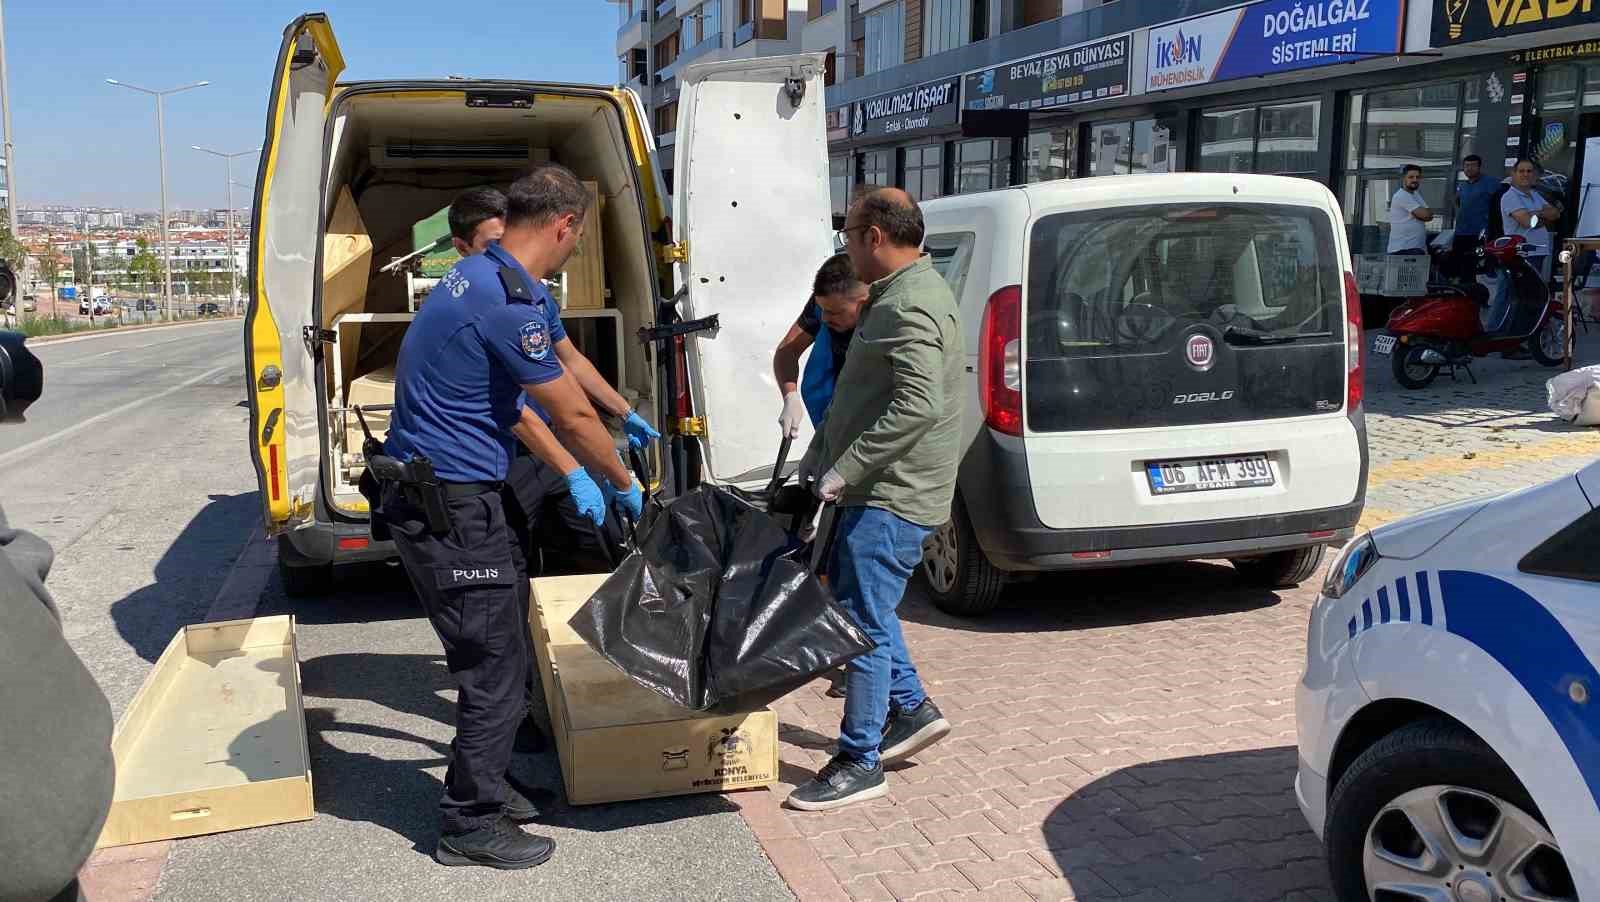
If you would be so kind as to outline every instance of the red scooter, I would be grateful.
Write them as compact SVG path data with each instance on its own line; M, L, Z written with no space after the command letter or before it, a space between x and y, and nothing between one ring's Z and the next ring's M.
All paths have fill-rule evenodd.
M1466 288L1434 286L1429 294L1402 305L1389 316L1387 334L1376 337L1373 353L1390 357L1395 380L1408 389L1423 389L1432 383L1441 369L1448 369L1453 380L1457 370L1463 370L1476 383L1470 364L1474 358L1527 347L1534 359L1544 366L1558 366L1563 362L1566 342L1565 310L1559 296L1553 296L1540 274L1527 261L1529 247L1522 236L1507 236L1490 241L1480 252L1499 266L1504 278L1511 279L1510 310L1503 328L1493 332L1485 331L1480 318L1481 284Z

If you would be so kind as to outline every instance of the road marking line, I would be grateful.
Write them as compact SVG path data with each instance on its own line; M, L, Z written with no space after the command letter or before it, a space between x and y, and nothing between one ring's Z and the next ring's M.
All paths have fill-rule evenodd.
M230 371L237 371L237 364L228 364L216 368L163 391L98 414L52 434L40 438L0 455L0 468L38 448L68 437L106 420L127 413Z

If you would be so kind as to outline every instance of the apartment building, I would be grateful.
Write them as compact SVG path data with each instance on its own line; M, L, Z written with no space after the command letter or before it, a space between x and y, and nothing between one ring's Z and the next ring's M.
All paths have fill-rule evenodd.
M1518 156L1532 156L1544 171L1546 185L1570 195L1569 220L1580 207L1581 157L1590 137L1600 153L1600 3L1405 0L811 0L801 38L804 49L834 52L838 70L827 95L832 203L840 213L854 184L898 185L923 199L1054 179L1143 172L1231 171L1285 174L1322 180L1341 198L1357 252L1385 249L1388 202L1406 162L1424 167L1423 194L1443 214L1430 228L1452 227L1455 182L1462 157L1477 152L1491 177L1506 174Z
M795 53L803 49L808 20L818 0L788 0L607 0L618 6L619 18L616 45L619 62L619 84L632 88L642 98L652 121L668 190L672 190L673 149L677 122L678 74L687 64ZM828 0L824 5L833 6L836 0Z

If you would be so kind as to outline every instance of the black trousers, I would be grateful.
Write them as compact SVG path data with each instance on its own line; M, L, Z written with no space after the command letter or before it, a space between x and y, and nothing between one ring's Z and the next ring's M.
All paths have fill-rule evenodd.
M529 572L545 575L609 572L617 566L608 548L621 547L623 533L614 511L608 516L606 526L600 529L578 511L563 475L530 454L520 453L511 460L504 494L507 500L508 518L529 563ZM513 504L521 510L511 513Z
M456 731L440 804L443 834L467 833L499 818L504 800L504 780L511 758L516 730L526 710L529 651L526 610L528 588L525 566L508 523L501 493L489 492L451 499L448 504L452 525L447 534L430 534L422 510L408 500L398 486L388 485L382 494L382 512L410 581L444 647L447 665L457 684Z

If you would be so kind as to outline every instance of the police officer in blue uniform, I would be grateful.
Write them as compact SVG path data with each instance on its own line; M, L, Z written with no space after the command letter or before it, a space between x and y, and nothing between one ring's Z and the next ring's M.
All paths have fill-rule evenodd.
M439 282L406 333L397 362L395 404L384 456L391 460L381 492L381 511L412 584L444 646L448 667L458 684L456 733L441 803L442 827L435 858L442 863L513 869L537 866L553 854L554 841L526 833L514 824L538 813L505 783L515 733L524 711L524 679L528 664L527 628L518 599L518 560L502 497L523 395L545 412L563 444L578 460L630 500L641 492L614 451L613 442L575 379L567 378L554 347L561 333L558 308L539 280L561 270L581 237L589 198L583 184L566 168L547 163L519 179L508 190L505 232L499 244L461 261Z

